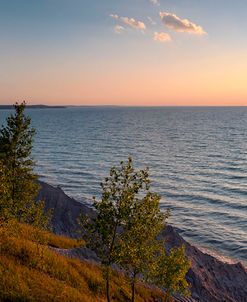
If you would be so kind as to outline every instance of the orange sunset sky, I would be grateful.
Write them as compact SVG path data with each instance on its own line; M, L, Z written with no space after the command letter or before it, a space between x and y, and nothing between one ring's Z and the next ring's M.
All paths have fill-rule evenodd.
M14 0L1 3L0 18L1 43L0 62L0 104L10 104L18 100L25 100L30 104L103 105L174 106L220 106L247 106L247 20L246 15L247 1L211 0L207 1L197 0L121 0L81 1L77 0L67 1L63 0L21 1Z

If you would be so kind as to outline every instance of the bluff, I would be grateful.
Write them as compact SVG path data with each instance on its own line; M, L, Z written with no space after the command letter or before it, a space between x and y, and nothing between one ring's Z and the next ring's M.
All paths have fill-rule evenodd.
M247 302L247 270L241 263L229 264L221 261L203 252L183 239L173 227L168 225L159 236L166 240L166 248L169 250L174 247L180 246L181 244L185 244L186 254L191 261L191 268L186 277L191 285L192 298L183 300L178 298L177 301L223 302ZM46 209L53 209L52 225L54 233L75 238L79 236L77 219L81 212L90 215L94 215L93 210L85 203L76 201L65 194L61 188L52 186L40 181L41 188L37 198L45 201ZM93 252L77 249L71 251L71 255L80 258L91 259L95 261L95 255Z

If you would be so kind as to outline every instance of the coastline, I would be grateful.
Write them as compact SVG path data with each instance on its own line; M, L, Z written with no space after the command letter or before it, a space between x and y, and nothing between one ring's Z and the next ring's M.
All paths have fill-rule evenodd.
M200 243L195 241L188 237L188 238L182 234L183 230L178 228L174 223L168 223L168 225L172 227L183 239L183 240L187 242L192 246L199 250L203 253L213 257L222 262L228 264L233 264L241 263L246 270L247 270L247 262L245 262L239 259L233 258L229 256L223 254L218 250L215 248L207 246L205 246ZM56 190L60 190L63 194L67 196L69 200L72 200L76 203L80 204L84 208L84 212L88 208L89 212L93 212L93 208L87 198L82 197L80 201L72 197L71 197L66 193L63 190L59 185L55 186L48 183L44 181L39 181L40 184L45 184L52 187Z
M204 251L186 241L177 231L173 226L167 225L160 235L161 239L165 240L165 246L168 251L174 247L185 245L186 256L191 260L191 267L186 277L191 286L192 300L188 301L213 302L247 302L247 270L241 262L233 263L224 262L209 254L208 251ZM41 189L37 197L38 200L44 200L46 209L54 209L53 213L52 224L53 230L55 234L69 236L67 237L79 238L77 219L79 214L82 213L92 217L95 215L94 211L85 204L79 202L65 194L60 187L55 187L40 181ZM95 255L93 251L87 251L85 256L85 250L71 250L70 254L74 257L83 259L87 257L88 261L94 260L90 255Z
M184 231L178 228L173 224L170 225L179 233L181 237L183 237L185 241L186 241L191 245L198 249L203 253L211 256L224 263L230 264L234 264L241 263L245 268L247 271L247 261L244 261L240 259L235 258L225 255L218 250L216 248L203 245L199 242L197 242L188 237L188 238L182 234L180 234Z
M211 256L224 263L229 264L233 264L241 263L242 265L246 270L247 272L247 263L241 260L234 259L230 257L220 254L220 252L216 250L208 248L209 247L204 247L199 244L190 242L190 244L194 246L202 252L202 253L207 254Z

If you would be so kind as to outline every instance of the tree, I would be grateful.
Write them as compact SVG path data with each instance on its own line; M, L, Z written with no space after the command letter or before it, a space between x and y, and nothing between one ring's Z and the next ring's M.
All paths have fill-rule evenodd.
M25 115L25 101L20 104L16 103L14 106L15 114L11 114L7 119L6 126L2 126L0 133L0 159L2 166L2 172L5 171L1 176L7 178L8 185L8 189L5 193L5 200L8 204L7 207L10 215L22 222L33 223L39 221L44 226L49 218L45 215L41 215L41 211L43 214L43 205L38 203L36 204L34 200L37 195L39 188L37 181L37 176L33 173L34 162L31 156L33 137L35 133L34 128L31 128L31 119ZM43 222L40 221L41 216L44 218Z
M187 263L182 250L173 250L169 257L165 254L163 242L157 239L160 232L165 226L166 219L170 215L169 211L162 213L159 206L160 196L150 191L150 183L148 169L137 171L133 168L131 157L126 164L121 161L120 168L113 167L110 171L110 174L101 185L103 191L101 200L94 199L93 205L96 210L95 217L91 218L82 215L80 222L83 228L87 243L99 256L105 269L106 293L107 301L111 301L110 288L110 277L111 267L114 263L123 268L131 281L132 297L132 302L135 302L135 287L138 279L150 279L161 287L167 284L167 293L182 292L186 287L186 282L184 278L188 268Z
M110 273L112 264L118 262L118 246L120 237L124 226L134 206L134 201L139 192L143 189L148 190L149 186L148 171L146 170L135 171L133 167L131 157L125 165L122 161L119 168L114 167L110 169L110 174L101 185L102 189L102 198L98 201L94 198L93 205L97 212L96 217L91 220L84 217L81 218L81 224L88 235L87 237L89 246L94 249L102 260L102 262L105 267L106 293L107 301L110 302Z
M185 277L190 267L190 262L186 259L184 246L179 247L171 249L169 256L163 249L163 251L157 260L156 265L155 272L154 270L153 280L156 285L160 287L165 288L165 302L172 301L170 297L174 294L181 294L185 296L190 296L189 286L190 287Z
M148 191L144 197L140 199L138 198L134 199L134 203L129 216L124 226L122 234L120 237L120 243L118 247L119 251L118 256L118 262L127 273L131 280L132 298L132 302L135 302L135 287L137 280L137 278L144 277L149 274L155 264L156 259L162 247L161 242L157 241L157 237L165 225L165 220L169 215L169 211L162 213L159 206L160 196Z

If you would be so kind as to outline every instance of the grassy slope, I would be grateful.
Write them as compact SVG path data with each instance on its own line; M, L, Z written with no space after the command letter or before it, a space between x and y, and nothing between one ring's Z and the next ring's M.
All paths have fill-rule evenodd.
M102 269L96 265L74 259L70 259L63 256L59 255L49 248L49 246L66 249L80 246L84 243L68 238L54 235L52 233L40 231L28 225L20 224L13 222L5 228L0 228L0 301L83 301L87 302L94 301L105 301L104 290L104 281L102 277ZM129 301L130 293L130 286L123 276L113 271L111 292L113 301ZM142 285L138 285L137 290L137 297L136 301L154 301L162 296L159 291L149 289Z

